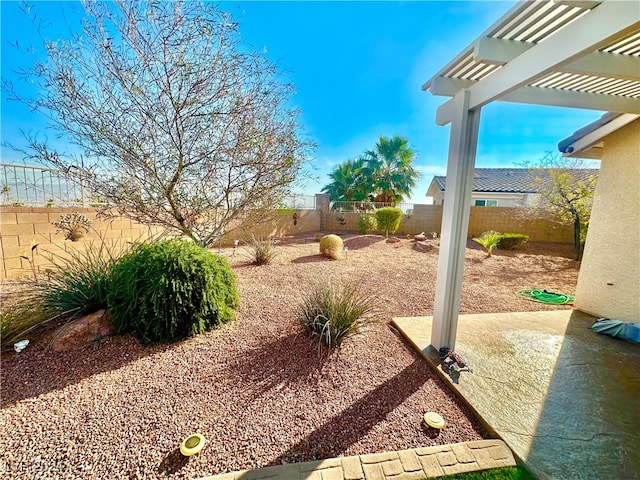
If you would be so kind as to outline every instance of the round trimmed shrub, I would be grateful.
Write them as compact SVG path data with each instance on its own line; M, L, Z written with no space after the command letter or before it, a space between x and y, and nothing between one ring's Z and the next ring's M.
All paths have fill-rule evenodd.
M320 243L320 253L324 256L334 259L339 259L342 253L343 249L343 243L342 239L338 236L333 234L322 236Z
M399 227L402 217L402 210L394 207L384 207L376 210L376 215L377 227L380 232L384 232L386 236L395 233Z
M138 245L114 266L107 296L107 306L116 333L130 332L143 343L173 341L199 334L234 318L234 310L239 304L234 275L227 261L193 242L182 240L166 240L156 243Z
M373 232L377 229L377 223L375 215L360 215L358 219L358 230L359 234L363 235L365 234L369 234Z

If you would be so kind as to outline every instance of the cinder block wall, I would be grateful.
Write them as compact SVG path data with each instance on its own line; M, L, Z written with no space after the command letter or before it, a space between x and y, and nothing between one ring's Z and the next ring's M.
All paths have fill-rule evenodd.
M0 267L0 279L13 278L30 274L31 268L29 261L21 257L21 253L25 253L31 258L31 241L37 242L38 246L33 252L33 262L38 272L42 272L51 266L51 256L67 256L73 250L84 250L89 246L103 241L112 248L124 248L129 240L145 240L161 233L163 229L143 225L122 217L106 220L97 218L96 209L88 208L5 207L0 207L0 248L2 252L2 263ZM92 221L92 230L84 235L79 241L74 242L64 239L63 233L56 233L56 228L53 224L64 213L80 212Z
M573 233L571 227L560 226L542 217L523 217L521 209L508 207L479 207L471 206L468 235L469 238L480 236L484 231L493 230L501 232L522 233L529 235L531 241L535 241L559 243L573 243ZM443 208L441 205L414 205L413 211L408 215L404 215L396 235L413 235L423 232L428 235L434 232L441 233L442 212ZM357 231L359 213L330 211L327 220L327 231ZM344 217L344 224L339 221L339 217Z
M41 272L51 265L50 254L64 256L73 250L86 249L88 245L105 240L113 248L126 246L126 240L145 240L162 234L162 228L143 225L122 217L105 220L96 218L96 209L27 207L0 207L0 247L2 254L2 262L0 266L0 279L30 274L30 263L21 257L21 252L30 253L32 241L39 242L33 260L37 269ZM236 229L222 238L222 245L231 245L235 240L246 241L251 234L259 238L278 237L316 231L357 231L359 213L328 211L328 203L324 210L297 210L298 219L296 226L290 213L281 215L275 221L262 223L247 229ZM469 237L477 236L488 230L529 234L531 241L572 243L572 231L570 227L559 227L542 218L526 219L520 215L521 209L503 207L471 207L469 229ZM404 215L397 235L412 235L422 232L429 234L433 232L441 233L442 205L414 205L413 211L409 215ZM58 220L62 213L80 212L92 220L92 227L99 233L89 232L78 242L65 241L62 233L57 233L52 223Z
M52 266L51 257L67 257L69 252L82 250L103 241L112 249L116 250L127 247L129 241L141 241L162 235L163 229L159 227L151 227L120 217L109 219L97 219L97 211L91 208L4 207L0 207L0 249L2 253L2 261L0 265L0 279L14 278L31 274L31 266L28 260L21 258L21 253L25 253L31 258L31 241L38 242L38 247L33 252L33 262L38 272L43 272ZM276 221L266 222L245 230L234 230L222 239L222 245L230 245L237 239L244 242L251 233L260 238L274 237L319 231L321 212L314 210L297 210L298 219L295 226L291 214L281 215ZM80 212L92 221L92 230L76 242L65 240L63 233L56 233L56 228L52 223L60 219L62 213Z
M288 213L279 215L275 220L257 224L244 229L237 229L222 237L222 245L232 245L235 240L243 242L249 240L252 234L258 239L265 239L271 237L282 237L288 235L294 235L309 232L316 232L320 230L321 220L321 212L318 210L296 210L298 218L294 226L293 215Z

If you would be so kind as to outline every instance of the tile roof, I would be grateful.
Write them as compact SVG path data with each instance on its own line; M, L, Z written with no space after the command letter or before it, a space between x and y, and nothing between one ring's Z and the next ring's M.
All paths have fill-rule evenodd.
M536 177L541 177L544 171L540 169L512 168L476 168L474 174L473 187L472 192L479 192L520 193L540 193L543 185L539 182L535 181ZM567 169L578 179L585 179L590 175L597 174L599 169ZM445 191L446 176L434 176L432 183L441 191Z

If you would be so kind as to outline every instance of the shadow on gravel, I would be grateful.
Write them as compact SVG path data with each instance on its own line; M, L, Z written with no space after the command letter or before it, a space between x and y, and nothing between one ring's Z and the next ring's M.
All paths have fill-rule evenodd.
M130 335L110 336L82 348L65 352L54 352L50 345L51 332L44 333L36 339L23 351L18 354L12 352L2 353L2 392L0 406L4 408L24 399L31 398L78 383L82 380L97 374L118 369L130 363L150 355L156 354L172 347L171 344L142 347L138 341Z
M344 241L344 246L349 248L350 250L354 250L363 249L384 241L385 237L381 235L362 235L349 238Z
M162 461L158 467L157 474L164 475L173 474L177 472L185 466L188 462L190 457L186 457L182 455L179 448L176 448L167 455Z
M292 462L297 458L329 458L336 457L343 453L352 445L357 442L390 413L417 391L431 378L428 366L421 358L416 358L413 362L398 374L361 398L339 414L330 419L280 456L271 461L268 466L274 466Z
M260 344L256 349L244 350L230 361L231 378L238 384L246 386L238 394L237 401L249 403L262 394L274 388L290 387L299 383L313 381L313 376L321 373L325 360L329 358L325 349L320 350L317 344L311 342L301 331L300 334L293 334ZM291 356L294 351L296 356Z
M309 255L297 258L291 261L291 263L299 264L306 263L311 263L329 261L334 261L320 254L316 254L314 255Z

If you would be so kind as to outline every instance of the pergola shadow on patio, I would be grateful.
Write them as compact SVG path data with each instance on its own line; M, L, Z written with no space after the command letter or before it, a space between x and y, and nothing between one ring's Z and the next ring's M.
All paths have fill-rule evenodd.
M595 318L574 310L466 315L459 316L456 350L472 370L451 376L443 371L438 353L430 344L432 317L395 318L394 323L406 338L419 350L459 397L474 411L491 433L501 437L539 480L554 479L633 479L640 471L640 413L640 348L633 343L597 334L590 329Z

